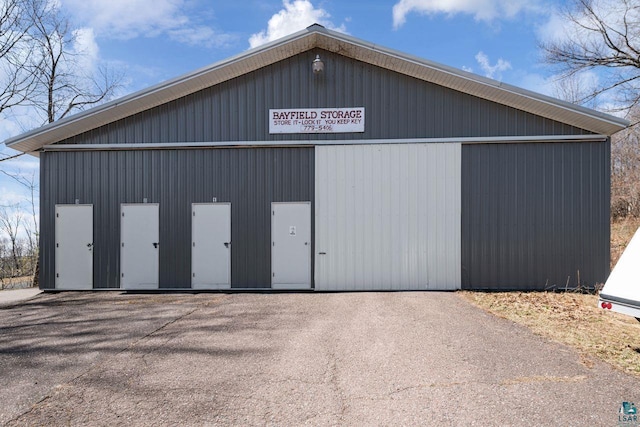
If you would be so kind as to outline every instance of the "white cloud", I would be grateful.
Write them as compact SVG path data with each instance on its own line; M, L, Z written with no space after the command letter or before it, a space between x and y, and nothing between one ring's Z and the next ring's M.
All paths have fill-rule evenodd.
M396 29L400 27L406 22L406 18L409 13L416 13L425 15L441 13L451 15L460 13L473 15L476 20L481 21L491 21L497 18L512 18L524 11L540 11L539 0L401 0L393 6L393 24Z
M253 48L303 29L315 23L322 25L326 28L342 32L346 32L346 28L344 24L337 26L330 21L331 15L325 10L321 8L315 8L311 2L307 0L283 0L283 4L284 8L272 16L268 23L267 29L254 34L250 37L249 42L251 48Z
M93 28L102 35L123 39L135 38L141 35L156 35L166 30L180 27L188 22L188 18L181 13L182 0L94 0L90 1L82 0L63 0L65 6L82 22Z
M17 175L23 178L30 179L35 172L37 174L39 170L39 160L32 156L28 155L24 155L13 160L5 162L7 163L3 165L4 170L12 174Z
M0 115L0 144L7 139L11 138L39 126L43 125L43 122L39 112L32 106L20 105L4 111ZM10 151L2 145L0 145L0 151L7 152ZM10 150L11 155L19 153L16 151Z
M0 178L1 181L4 181L2 186L0 188L0 207L14 207L24 203L28 196L24 190L20 185L16 183L12 183L8 177L3 177L5 178Z
M197 45L209 48L223 46L232 42L234 38L232 35L217 33L211 28L207 26L194 26L192 27L186 27L170 30L168 32L170 38L178 42L190 45Z
M217 32L208 26L200 25L192 20L184 11L189 8L189 0L62 0L64 5L74 16L78 22L83 22L88 27L93 28L98 36L126 40L143 36L148 37L155 37L166 33L171 39L182 43L203 45L207 47L223 45L229 41L230 35Z
M475 57L478 64L484 73L486 77L490 78L501 79L503 72L512 68L510 62L503 59L499 58L495 65L491 65L488 56L481 51L475 56Z
M566 38L566 31L564 27L567 24L565 18L560 15L559 11L552 9L547 22L540 26L537 30L537 37L542 41L560 40Z
M549 96L554 96L554 89L557 76L544 76L538 73L526 73L520 77L516 85L523 88L531 91Z
M97 67L99 60L99 48L95 38L94 32L92 28L80 28L73 31L74 41L73 50L77 55L78 61L77 65L86 73L92 73Z
M10 119L3 114L0 118L0 141L3 141L7 139L17 135L25 131L19 124L16 120Z

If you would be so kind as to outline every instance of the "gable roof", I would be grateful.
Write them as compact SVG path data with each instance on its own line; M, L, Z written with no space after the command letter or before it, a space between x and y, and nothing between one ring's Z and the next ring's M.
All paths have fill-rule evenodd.
M304 30L184 75L150 87L30 131L5 141L7 146L23 152L33 152L45 146L113 122L223 82L312 49L319 48L422 80L561 122L599 134L610 135L628 126L629 122L623 119L460 70L382 47L344 34L329 30L316 24Z

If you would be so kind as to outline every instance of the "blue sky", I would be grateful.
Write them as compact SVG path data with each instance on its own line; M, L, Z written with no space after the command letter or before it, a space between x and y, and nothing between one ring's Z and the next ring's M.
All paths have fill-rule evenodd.
M111 61L124 67L130 80L129 90L135 90L181 74L241 52L250 47L249 39L262 32L267 40L302 29L310 23L318 21L327 27L346 32L356 37L415 55L456 67L471 69L475 72L534 89L537 81L542 84L548 72L541 67L536 42L537 35L549 23L552 16L541 1L523 2L517 13L505 11L519 1L481 0L442 0L397 2L389 1L297 1L293 0L221 2L211 8L206 1L193 0L188 2L160 0L160 3L181 4L179 11L185 21L185 25L167 26L156 15L157 25L130 31L98 20L93 27L101 61ZM462 4L459 8L425 10L418 8L409 8L403 16L405 20L394 24L394 6L404 3L434 3ZM476 56L481 52L486 55L490 66L495 66L501 58L508 68L490 73L479 64ZM495 14L483 14L482 10L495 9ZM465 3L474 3L472 7L465 7Z
M120 96L138 90L240 53L253 46L299 30L315 22L364 40L549 95L554 95L554 71L543 65L536 41L558 32L562 22L556 12L564 3L558 0L430 0L350 1L328 0L245 0L218 2L202 0L57 0L63 12L69 16L78 36L78 48L85 56L83 63L88 69L102 65L121 72L124 76ZM10 116L0 117L0 141L40 124L27 109ZM4 176L0 176L0 206L17 203L24 198L24 191ZM28 155L0 165L4 171L29 175L38 170L38 160ZM0 146L0 152L5 155L13 154L7 147Z

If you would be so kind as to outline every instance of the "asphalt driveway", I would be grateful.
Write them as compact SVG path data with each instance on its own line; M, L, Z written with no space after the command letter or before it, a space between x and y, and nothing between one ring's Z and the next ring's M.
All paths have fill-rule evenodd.
M621 402L640 402L640 381L598 362L582 358L574 350L539 338L520 326L492 316L468 304L454 293L420 292L407 293L175 294L127 295L114 292L44 294L20 305L0 310L0 425L484 425L574 425L579 426L616 425Z

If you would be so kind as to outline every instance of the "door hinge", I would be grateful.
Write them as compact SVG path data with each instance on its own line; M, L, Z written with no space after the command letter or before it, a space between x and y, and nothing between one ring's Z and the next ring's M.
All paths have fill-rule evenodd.
M121 245L121 247L124 247L124 242L122 242Z
M192 277L196 278L194 277L196 277L195 273L192 273Z
M57 244L56 242L56 248L60 247L59 246L58 242Z
M59 278L59 273L56 273L56 278Z
M192 213L193 216L196 216L196 214L194 210Z
M193 241L192 246L195 247L195 242L194 243Z
M124 211L123 213L122 211L122 217L126 216L125 215Z
M275 273L276 272L272 273L272 277L275 277Z
M124 273L121 273L121 277L123 278L124 277Z
M59 216L59 214L57 212L56 215L57 219Z

